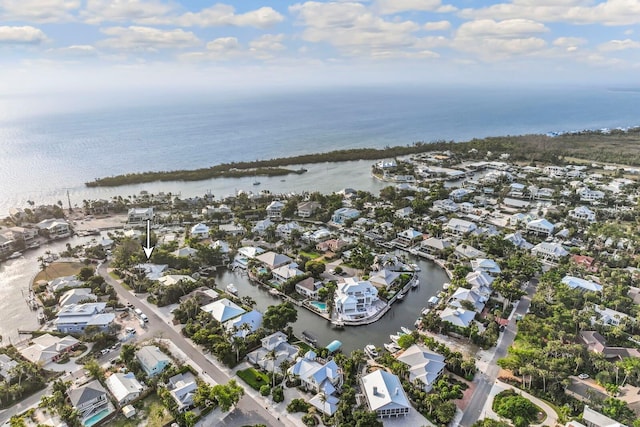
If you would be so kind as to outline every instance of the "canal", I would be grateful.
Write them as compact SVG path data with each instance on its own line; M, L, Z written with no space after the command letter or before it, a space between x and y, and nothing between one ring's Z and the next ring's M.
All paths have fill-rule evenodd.
M341 341L343 345L342 350L347 354L356 349L362 349L369 343L381 348L385 342L390 342L389 335L397 333L403 325L414 330L413 326L421 311L427 304L428 299L440 292L444 283L449 280L443 269L430 261L407 255L411 263L417 264L421 270L418 274L420 284L418 288L410 290L404 300L394 303L390 310L378 321L370 325L350 327L348 326L341 330L334 329L328 321L311 312L305 308L297 307L298 313L298 320L292 326L295 333L299 338L304 330L312 332L318 339L318 347L324 347L335 339ZM267 289L251 283L246 275L225 270L216 276L217 288L224 289L229 282L235 284L239 292L239 296L251 296L256 302L256 309L264 313L270 305L279 304L283 300L269 294Z

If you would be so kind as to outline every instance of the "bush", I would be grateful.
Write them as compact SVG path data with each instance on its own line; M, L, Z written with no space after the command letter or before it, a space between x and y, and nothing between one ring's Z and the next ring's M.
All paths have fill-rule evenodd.
M307 426L313 427L318 425L318 421L316 417L314 415L310 414L305 414L302 418L302 422Z
M282 386L276 386L272 391L272 397L274 402L279 403L283 401L284 401L284 392Z
M310 407L310 404L305 401L304 399L296 398L291 401L287 406L287 410L289 413L304 412L306 413Z
M499 415L513 421L516 427L525 427L537 419L539 408L529 400L512 390L506 390L496 395L492 406L494 411Z
M262 396L267 396L271 393L271 389L269 385L267 384L265 384L260 387L259 391Z

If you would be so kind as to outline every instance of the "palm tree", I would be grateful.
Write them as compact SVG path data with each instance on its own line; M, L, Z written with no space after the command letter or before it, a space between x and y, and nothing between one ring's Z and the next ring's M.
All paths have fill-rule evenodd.
M272 362L272 367L271 371L272 377L272 387L276 386L275 385L275 361L277 357L275 350L271 350L265 354L265 359L267 360L271 360Z

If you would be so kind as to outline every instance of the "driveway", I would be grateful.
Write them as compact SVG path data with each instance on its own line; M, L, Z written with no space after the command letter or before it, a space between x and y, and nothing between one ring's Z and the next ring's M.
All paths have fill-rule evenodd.
M494 384L484 407L482 411L482 418L490 418L498 420L503 419L492 410L493 398L499 393L505 390L512 389L522 396L528 399L545 412L546 416L545 420L539 424L531 424L532 427L552 426L552 427L556 425L558 421L558 416L554 409L545 402L530 394L522 390L497 380Z

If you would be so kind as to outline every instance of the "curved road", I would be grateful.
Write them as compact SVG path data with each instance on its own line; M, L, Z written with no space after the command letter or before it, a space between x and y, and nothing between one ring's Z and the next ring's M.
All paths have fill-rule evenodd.
M196 348L164 321L156 313L147 302L135 296L107 273L108 263L104 263L98 267L99 274L114 288L120 299L144 310L148 317L147 332L142 336L154 336L159 333L166 339L170 340L217 383L222 384L226 383L232 378L204 356L200 350ZM245 393L233 411L227 417L233 424L228 425L265 424L270 426L295 425L284 419L277 419L259 402ZM222 422L218 425L227 425L226 422Z

